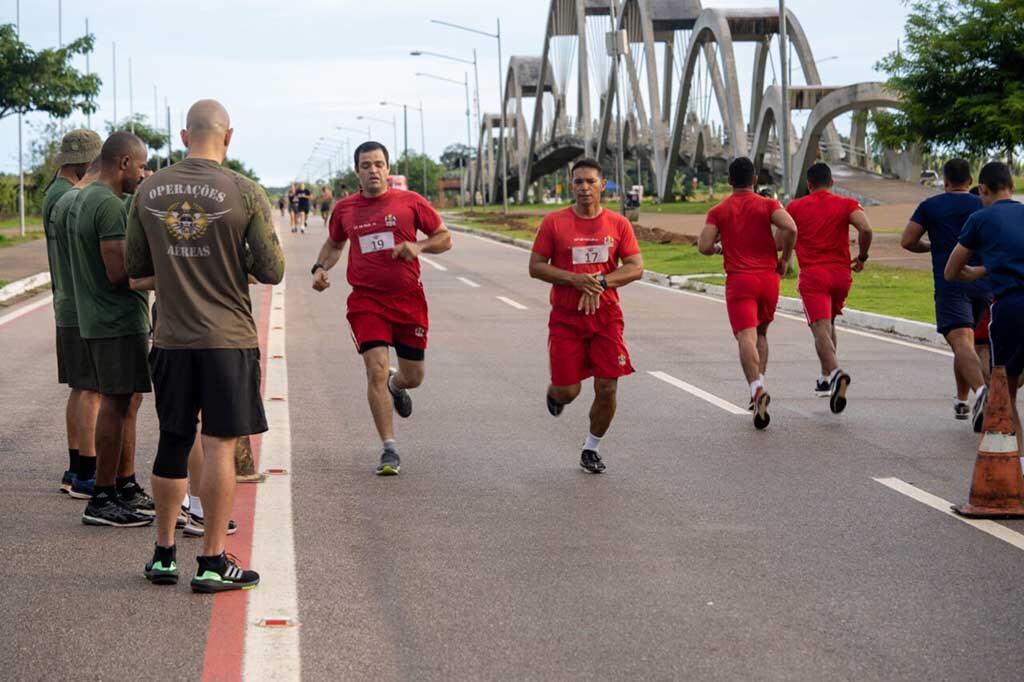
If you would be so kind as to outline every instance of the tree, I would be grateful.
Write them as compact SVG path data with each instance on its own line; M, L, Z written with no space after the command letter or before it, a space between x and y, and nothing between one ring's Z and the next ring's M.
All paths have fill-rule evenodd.
M447 146L442 153L440 157L440 161L448 170L456 170L460 168L460 161L464 167L469 167L470 163L476 158L476 150L467 145L459 143L454 143Z
M167 146L167 136L165 131L157 127L150 127L147 123L147 117L143 114L137 113L132 117L126 118L116 124L110 121L106 122L106 127L109 134L120 131L132 132L141 139L148 148L155 151L162 149Z
M259 177L256 175L254 170L246 166L239 160L231 158L226 158L223 164L225 167L247 177L255 182L259 183Z
M1019 0L914 0L906 27L906 46L904 50L890 53L877 66L889 76L888 85L903 96L903 109L878 129L892 141L905 143L920 141L927 150L941 145L951 151L981 156L994 151L1005 152L1012 163L1013 149L1024 137L1024 2Z
M408 160L404 155L400 158L392 161L391 168L391 174L400 174L406 167L406 161L408 161L408 174L406 178L410 190L418 192L425 197L430 196L436 196L439 182L443 176L445 168L442 164L437 163L425 155L410 153ZM427 180L426 187L423 186L423 174L424 163L426 163L426 172Z
M19 39L13 24L0 25L0 119L19 113L24 114L35 111L45 112L60 118L66 118L77 110L90 114L96 110L95 101L102 82L96 74L82 75L70 63L73 56L92 52L94 40L92 35L86 35L60 48L44 49L36 53Z

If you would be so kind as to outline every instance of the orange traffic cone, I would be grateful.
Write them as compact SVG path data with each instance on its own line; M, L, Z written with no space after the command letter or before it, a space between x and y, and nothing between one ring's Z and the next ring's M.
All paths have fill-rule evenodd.
M994 367L991 375L982 438L977 456L968 505L953 505L952 510L963 516L974 518L1024 518L1024 482L1010 403L1005 366Z

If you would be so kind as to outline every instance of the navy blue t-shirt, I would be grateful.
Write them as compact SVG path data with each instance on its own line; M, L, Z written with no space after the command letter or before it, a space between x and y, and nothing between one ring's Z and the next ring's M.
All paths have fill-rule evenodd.
M997 297L1015 289L1024 289L1024 204L1006 198L972 215L960 235L959 243L976 254L987 269L987 278L993 294Z
M933 272L936 284L940 286L945 284L943 273L950 254L958 242L963 227L971 215L984 207L980 197L966 192L946 192L930 198L921 203L914 212L911 221L920 225L926 230L930 241ZM970 265L981 265L979 260L973 259Z

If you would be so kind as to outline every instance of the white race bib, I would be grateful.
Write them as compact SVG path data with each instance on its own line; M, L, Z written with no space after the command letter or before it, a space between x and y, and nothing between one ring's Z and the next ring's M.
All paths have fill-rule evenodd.
M597 246L572 247L572 261L573 265L606 263L609 259L609 245L595 245Z
M368 254L386 250L390 250L395 247L394 232L387 231L366 235L361 235L359 238L360 249L362 254Z

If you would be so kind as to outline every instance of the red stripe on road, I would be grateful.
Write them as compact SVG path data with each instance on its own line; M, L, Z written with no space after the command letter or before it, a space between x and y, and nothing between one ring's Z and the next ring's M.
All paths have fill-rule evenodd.
M245 590L214 595L203 665L203 682L233 682L242 678L248 596ZM239 525L238 533L228 537L227 551L237 556L241 566L248 566L251 558L257 484L242 484L237 487L234 505L234 515ZM260 313L257 327L262 373L261 396L265 393L266 383L267 343L272 292L272 286L263 286L260 296ZM255 469L259 471L259 460L262 439L260 435L254 435L251 439Z

